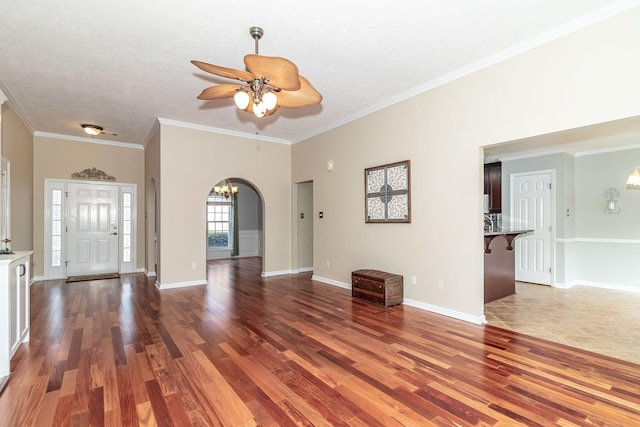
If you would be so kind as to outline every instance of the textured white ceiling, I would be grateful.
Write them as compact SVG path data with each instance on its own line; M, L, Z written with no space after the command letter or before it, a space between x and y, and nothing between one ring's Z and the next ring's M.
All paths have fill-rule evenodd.
M157 117L268 138L293 142L331 128L442 81L527 48L638 5L639 1L585 0L403 0L392 2L384 0L330 0L311 2L284 0L229 2L197 0L99 0L0 0L0 86L32 131L83 137L80 123L101 124L110 135L101 135L101 139L143 145ZM202 72L189 62L193 59L234 68L243 68L243 56L254 51L254 43L248 31L252 25L264 28L260 54L290 58L323 96L322 105L298 109L281 109L273 117L257 119L251 114L237 111L231 100L201 101L195 98L206 87L230 81Z

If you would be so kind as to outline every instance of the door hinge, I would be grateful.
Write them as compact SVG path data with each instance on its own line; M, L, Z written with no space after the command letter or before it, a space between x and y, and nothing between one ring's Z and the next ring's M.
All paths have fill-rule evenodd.
M63 192L65 193L65 198L69 198L68 197L69 192L67 191Z

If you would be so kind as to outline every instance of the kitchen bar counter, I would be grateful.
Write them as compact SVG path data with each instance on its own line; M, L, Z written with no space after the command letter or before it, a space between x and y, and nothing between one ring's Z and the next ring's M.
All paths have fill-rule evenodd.
M534 231L532 230L501 230L497 231L484 232L484 303L496 300L515 293L515 260L513 248L513 242L516 237Z

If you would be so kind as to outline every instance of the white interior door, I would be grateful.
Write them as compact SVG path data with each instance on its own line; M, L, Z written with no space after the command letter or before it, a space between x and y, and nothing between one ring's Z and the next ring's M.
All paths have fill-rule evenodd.
M77 276L118 272L119 255L118 232L118 201L119 189L118 185L78 183L69 183L67 187L68 194L67 231L67 276Z
M551 172L511 175L511 192L513 223L513 229L533 229L532 233L519 236L515 241L515 279L519 281L549 285L551 284L551 222L552 218L551 201Z

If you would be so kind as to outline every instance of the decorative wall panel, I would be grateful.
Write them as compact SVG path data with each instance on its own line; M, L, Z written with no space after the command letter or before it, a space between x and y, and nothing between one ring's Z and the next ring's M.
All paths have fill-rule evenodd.
M369 168L365 169L365 219L367 223L410 223L410 160Z

